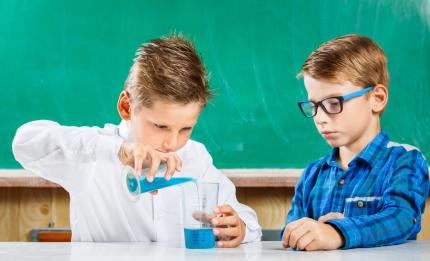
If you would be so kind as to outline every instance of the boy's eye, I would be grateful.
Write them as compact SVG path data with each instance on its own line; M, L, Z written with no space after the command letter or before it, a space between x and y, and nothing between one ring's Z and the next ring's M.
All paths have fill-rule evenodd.
M323 105L329 113L339 113L341 109L341 104L338 99L332 98L331 98L324 100L322 103Z
M192 130L192 128L190 127L186 127L182 129L181 130L181 131L186 132Z
M167 129L167 126L164 125L154 124L155 127L161 129Z

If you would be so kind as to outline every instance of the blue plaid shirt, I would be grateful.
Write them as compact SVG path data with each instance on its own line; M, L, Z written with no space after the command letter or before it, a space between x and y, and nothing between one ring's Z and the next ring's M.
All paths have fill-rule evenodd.
M384 132L380 132L348 165L348 170L344 171L338 163L336 159L338 152L336 148L327 156L310 164L304 171L296 186L291 209L288 214L286 224L304 217L308 217L316 220L320 217L330 212L339 212L344 214L344 218L330 220L326 222L336 227L346 240L343 248L368 247L397 244L402 243L409 239L415 239L421 228L421 215L424 211L425 201L429 191L429 178L427 162L419 150L411 146L389 142L388 136Z

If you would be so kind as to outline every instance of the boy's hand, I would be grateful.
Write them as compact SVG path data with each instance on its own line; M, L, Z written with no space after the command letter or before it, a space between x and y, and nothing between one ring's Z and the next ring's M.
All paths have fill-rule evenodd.
M230 248L239 246L243 240L245 236L246 230L246 226L245 224L233 208L229 205L220 205L215 208L214 211L217 216L211 220L212 224L216 226L214 229L214 235L222 239L216 244L220 247Z
M301 250L306 250L310 251L315 250L332 250L340 248L343 244L343 237L331 225L319 222L310 218L303 218L290 223L286 227L283 236L283 246L286 248L290 247L295 248Z
M324 223L325 222L331 219L336 218L334 219L339 219L344 218L344 217L343 213L335 212L331 212L327 214L320 217L319 216L318 222Z
M182 163L178 156L174 153L163 153L153 149L152 147L139 143L125 141L121 146L118 153L119 160L125 165L128 165L134 168L136 174L139 178L141 175L142 168L149 168L147 179L150 182L152 182L160 163L166 163L167 167L165 177L167 180L171 178L176 171L181 171Z

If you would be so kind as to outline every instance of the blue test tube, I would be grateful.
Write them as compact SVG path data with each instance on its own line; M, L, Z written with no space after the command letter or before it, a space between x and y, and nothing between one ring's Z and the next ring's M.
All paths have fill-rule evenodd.
M164 175L166 169L165 165L161 165L157 171L157 175L152 182L148 182L146 176L149 170L147 169L142 170L142 176L137 177L134 171L131 167L127 167L125 171L126 171L125 180L127 191L131 196L137 199L140 197L140 194L180 184L188 182L196 182L195 178L187 177L173 177L169 180L165 180ZM163 177L156 177L158 176L163 176Z

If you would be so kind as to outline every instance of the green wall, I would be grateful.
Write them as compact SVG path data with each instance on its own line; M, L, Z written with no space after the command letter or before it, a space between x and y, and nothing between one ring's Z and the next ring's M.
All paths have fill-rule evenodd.
M38 119L51 119L65 125L102 125L107 122L118 123L119 119L115 108L118 95L121 91L136 49L141 43L175 31L180 32L194 40L211 74L210 85L219 94L203 113L192 137L204 143L212 154L216 165L222 168L300 168L327 153L329 148L316 131L312 120L306 119L299 112L296 101L306 97L302 81L295 78L305 58L324 41L348 33L359 33L373 38L383 47L388 57L391 79L389 107L383 117L383 127L393 140L418 146L429 158L430 152L430 117L428 102L430 95L430 1L397 0L365 1L342 0L276 1L272 0L216 1L57 1L51 0L29 1L1 0L0 5L0 118L0 168L21 168L11 153L11 143L16 129L23 123Z

